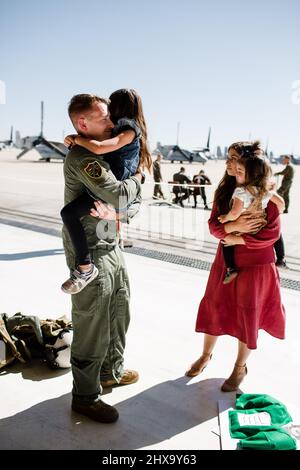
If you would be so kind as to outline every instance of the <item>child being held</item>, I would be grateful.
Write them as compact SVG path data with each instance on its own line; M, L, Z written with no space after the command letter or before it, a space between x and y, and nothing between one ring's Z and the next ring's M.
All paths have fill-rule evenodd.
M271 173L271 169L264 158L253 153L246 158L240 158L236 164L236 181L238 185L235 189L232 196L232 205L231 209L227 214L219 216L218 220L222 223L236 220L244 211L250 212L258 214L265 210L269 201L271 201L277 205L279 212L283 212L284 208L284 199L274 191L268 190L269 180ZM229 283L238 276L238 269L236 268L234 256L234 246L223 246L223 254L226 266L226 273L223 281L224 285ZM257 233L267 223L266 219L259 229L251 234Z

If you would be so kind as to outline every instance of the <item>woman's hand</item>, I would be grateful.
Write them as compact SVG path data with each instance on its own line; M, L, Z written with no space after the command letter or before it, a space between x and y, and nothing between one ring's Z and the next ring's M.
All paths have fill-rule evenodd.
M265 218L259 213L257 214L257 218L253 218L253 213L249 213L245 212L236 220L228 223L224 226L225 231L229 234L235 231L245 233L250 233L260 228L261 228L263 222L265 222Z
M243 245L245 244L244 240L242 236L238 236L229 234L222 240L221 239L221 243L225 246Z
M96 209L92 208L90 212L90 215L97 218L108 220L118 220L119 216L120 215L116 213L115 209L112 205L102 202L104 201L99 200L94 202L94 206L95 204Z
M220 215L218 218L219 222L223 223L222 224L227 222L228 221L227 218L227 214L223 215Z
M78 138L78 135L76 134L69 134L71 135L67 135L64 139L64 145L69 148L70 147L71 147L76 144L75 140L77 136Z

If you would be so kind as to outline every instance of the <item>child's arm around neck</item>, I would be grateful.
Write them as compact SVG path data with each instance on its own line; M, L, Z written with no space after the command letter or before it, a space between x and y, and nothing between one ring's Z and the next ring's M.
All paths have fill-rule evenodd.
M234 197L233 200L233 204L231 209L227 214L219 216L218 219L221 223L225 223L227 222L236 220L241 214L243 210L244 206L244 204L242 200L238 198Z
M134 131L130 129L121 132L121 133L114 137L103 141L99 141L86 138L79 135L75 137L75 143L98 155L104 154L108 153L113 152L129 144L133 141L136 136Z

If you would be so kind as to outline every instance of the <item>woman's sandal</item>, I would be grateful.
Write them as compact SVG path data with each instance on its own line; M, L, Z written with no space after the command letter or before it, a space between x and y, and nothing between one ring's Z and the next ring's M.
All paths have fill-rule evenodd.
M230 377L224 381L223 386L222 384L221 390L224 392L232 392L238 390L239 386L247 374L248 370L246 364L242 366L235 364L233 371Z
M201 355L199 359L192 364L190 368L186 371L185 375L189 377L194 377L200 374L205 368L212 357L212 354L206 353L205 353Z

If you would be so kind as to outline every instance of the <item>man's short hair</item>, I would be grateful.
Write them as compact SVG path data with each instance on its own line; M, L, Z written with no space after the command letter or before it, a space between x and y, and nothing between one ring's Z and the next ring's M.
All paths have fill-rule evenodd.
M287 158L290 162L291 160L291 155L290 155L286 154L288 155L283 155L283 158Z
M96 95L88 94L76 94L78 95L74 95L70 101L68 108L68 113L71 120L77 114L83 113L87 111L89 111L93 104L99 102L108 105L108 100L105 99Z
M180 171L185 171L185 169L186 168L182 167L181 166Z

